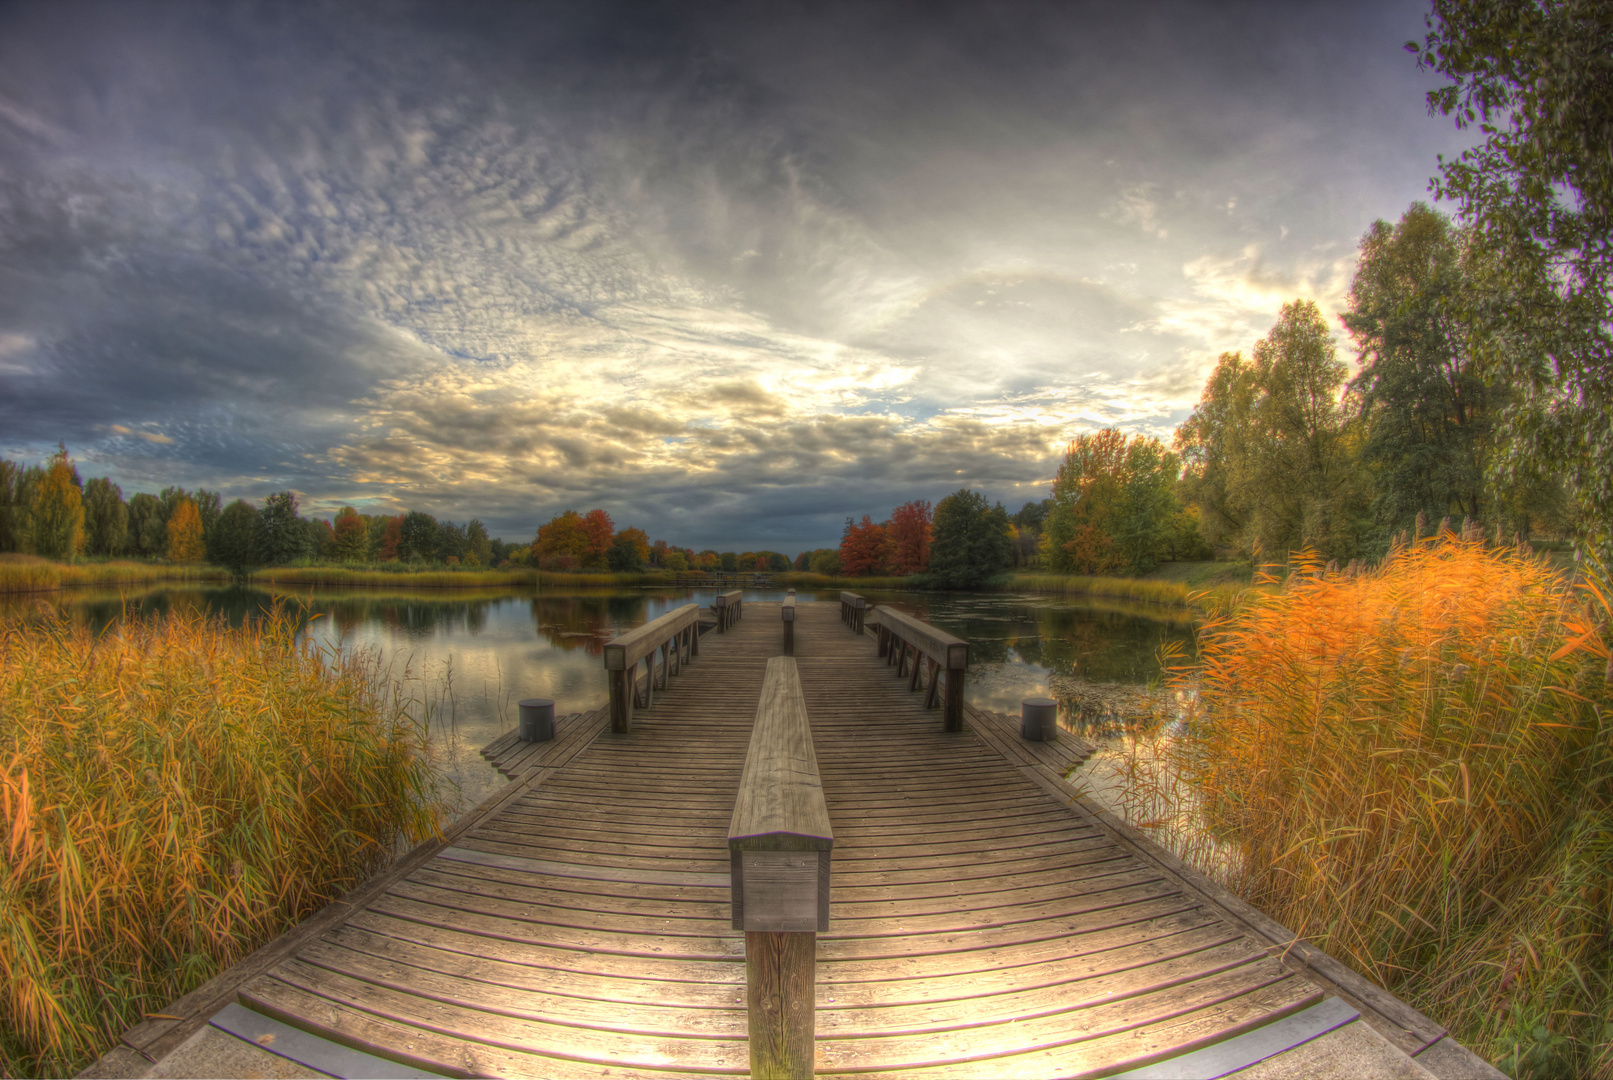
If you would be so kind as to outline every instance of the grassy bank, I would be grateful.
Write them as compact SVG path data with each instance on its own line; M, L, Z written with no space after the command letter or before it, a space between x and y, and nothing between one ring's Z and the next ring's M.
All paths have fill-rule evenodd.
M504 570L450 569L415 569L402 564L377 564L363 567L336 566L275 567L251 571L248 580L255 585L299 585L316 587L480 588L496 586L531 586L538 583L540 575L529 567Z
M64 563L28 555L0 554L0 594L43 592L72 587L111 587L168 581L226 583L230 576L227 571L218 567L152 563L128 560Z
M4 807L7 853L0 882L0 1075L74 1075L130 1025L190 990L380 868L398 843L427 838L441 820L422 729L362 663L296 645L294 619L282 612L238 629L192 615L128 621L102 637L55 619L13 619L0 626L0 803Z
M1253 593L1242 607L1202 627L1199 664L1177 673L1177 689L1196 694L1185 738L1162 738L1137 758L1132 816L1268 914L1444 1023L1458 1039L1516 1076L1613 1076L1613 743L1608 594L1595 586L1576 589L1540 559L1446 536L1394 552L1384 565L1359 575L1324 574L1316 563L1300 561L1285 587Z

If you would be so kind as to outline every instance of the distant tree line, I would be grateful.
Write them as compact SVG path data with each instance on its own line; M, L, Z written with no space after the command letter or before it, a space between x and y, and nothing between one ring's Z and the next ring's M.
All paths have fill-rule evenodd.
M121 488L106 477L83 481L64 446L44 464L32 467L0 459L0 552L19 552L63 560L79 556L161 559L177 563L212 563L243 573L251 567L289 565L320 559L349 563L401 562L417 565L488 567L529 560L529 548L492 537L478 518L463 525L416 510L398 515L366 515L346 505L332 521L301 516L296 495L289 491L273 493L259 507L239 498L225 507L218 492L170 487L156 495L137 493L125 501Z
M696 550L674 546L663 540L651 541L645 531L631 526L618 531L609 513L597 507L584 513L567 509L539 527L529 553L539 569L554 572L608 572L629 573L655 569L678 573L693 571L754 572L783 572L791 568L791 560L781 553L769 551L719 552L713 549Z

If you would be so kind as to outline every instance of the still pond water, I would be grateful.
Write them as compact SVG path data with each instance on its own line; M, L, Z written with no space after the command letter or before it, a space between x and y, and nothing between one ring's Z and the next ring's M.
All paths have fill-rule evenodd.
M394 676L405 678L416 701L429 708L433 740L441 752L443 773L459 787L461 807L474 806L503 782L477 751L515 725L517 700L530 697L553 698L559 715L599 708L608 700L601 648L610 638L690 601L709 606L715 589L551 590L433 590L408 593L305 591L272 594L258 589L173 588L126 595L56 594L73 617L101 628L130 611L205 610L237 621L251 617L281 598L306 606L304 630L320 643L375 650ZM1102 702L1125 699L1126 692L1158 679L1161 646L1192 649L1192 626L1181 614L1155 608L1085 604L1060 597L1007 593L867 593L870 603L888 603L972 642L966 697L980 708L1017 715L1023 697L1052 696L1061 700L1061 725L1101 744L1118 736ZM782 590L746 590L745 600L781 601ZM801 590L801 602L821 598Z

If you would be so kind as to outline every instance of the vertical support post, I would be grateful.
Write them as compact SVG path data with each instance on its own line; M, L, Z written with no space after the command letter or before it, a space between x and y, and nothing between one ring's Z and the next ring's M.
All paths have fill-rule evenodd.
M629 731L632 717L633 699L637 690L633 685L637 664L632 672L626 669L609 671L609 703L611 727L613 733L624 734Z
M943 712L944 730L948 732L958 732L963 730L964 685L964 674L966 663L966 648L964 648L964 662L954 664L954 657L949 654L945 680L943 699Z
M815 932L746 931L745 937L750 1066L751 1076L757 1080L801 1080L814 1074L815 944Z

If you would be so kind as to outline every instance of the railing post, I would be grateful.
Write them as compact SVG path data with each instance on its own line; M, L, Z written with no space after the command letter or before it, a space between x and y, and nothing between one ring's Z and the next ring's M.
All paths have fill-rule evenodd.
M947 651L947 665L944 690L943 713L944 730L948 732L958 732L963 730L964 689L964 673L967 666L968 645L951 645Z
M796 611L796 599L792 590L781 606L781 614L783 629L783 654L787 656L794 656L794 626Z

